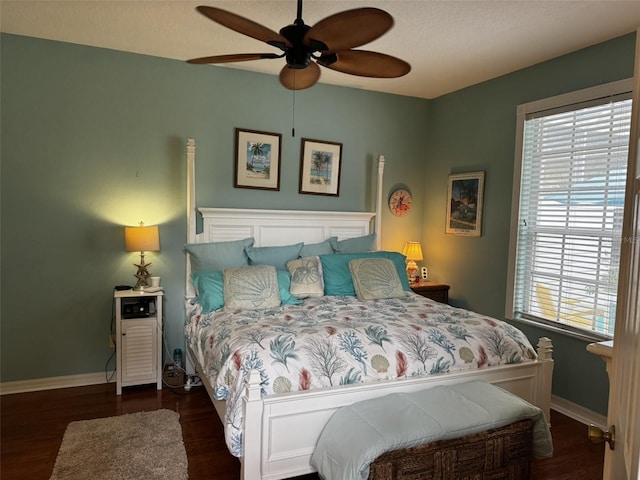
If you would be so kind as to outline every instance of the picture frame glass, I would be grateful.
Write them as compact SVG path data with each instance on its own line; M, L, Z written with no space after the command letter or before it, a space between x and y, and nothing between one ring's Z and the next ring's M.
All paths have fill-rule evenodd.
M236 129L236 150L235 179L234 188L250 188L274 190L280 190L280 163L281 153L280 146L282 134L240 129Z
M483 196L485 172L470 172L472 173L456 174L449 175L447 210L446 215L446 224L445 233L454 234L464 236L472 236L476 237L481 236L483 201Z
M327 142L309 139L302 139L301 154L300 180L299 193L310 194L339 196L339 190L342 143Z

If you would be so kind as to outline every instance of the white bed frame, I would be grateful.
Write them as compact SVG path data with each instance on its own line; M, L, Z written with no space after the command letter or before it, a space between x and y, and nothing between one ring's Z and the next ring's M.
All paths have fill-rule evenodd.
M279 394L260 398L260 378L257 371L251 372L244 397L244 455L241 459L241 478L245 480L289 478L314 472L310 459L322 429L331 416L338 408L359 401L397 392L409 392L440 385L447 385L470 380L482 380L499 386L540 407L549 421L553 365L551 340L542 337L538 343L538 357L536 361L447 374L401 380L335 387L298 393ZM382 181L385 158L379 157L377 185L376 213L212 208L195 208L195 140L189 139L187 145L188 173L188 243L234 240L254 236L256 246L283 245L299 242L316 243L332 236L342 239L356 237L376 230L379 249L380 229L378 220L375 230L370 225L379 218L382 206ZM224 401L214 400L212 388L203 376L203 382L222 421L224 420ZM190 265L187 258L187 297L195 296L189 277ZM198 211L203 216L203 233L196 234L196 217ZM203 371L192 352L188 350L196 372Z

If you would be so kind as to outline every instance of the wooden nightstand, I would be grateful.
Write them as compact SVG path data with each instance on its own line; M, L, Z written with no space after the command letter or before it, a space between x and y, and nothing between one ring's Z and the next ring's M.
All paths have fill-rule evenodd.
M413 291L420 295L442 303L448 303L448 293L450 286L445 284L441 284L429 281L422 280L417 283L409 285Z

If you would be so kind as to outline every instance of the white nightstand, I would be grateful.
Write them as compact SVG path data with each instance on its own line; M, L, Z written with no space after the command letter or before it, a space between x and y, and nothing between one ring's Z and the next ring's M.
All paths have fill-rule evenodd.
M162 291L151 292L128 290L114 292L116 329L117 385L117 395L121 395L122 387L152 383L157 383L157 389L162 390Z

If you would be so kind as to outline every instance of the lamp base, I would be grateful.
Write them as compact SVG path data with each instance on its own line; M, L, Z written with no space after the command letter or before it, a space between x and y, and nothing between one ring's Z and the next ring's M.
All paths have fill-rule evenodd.
M141 260L139 264L135 264L133 265L139 268L134 276L138 279L136 284L133 289L137 291L142 291L149 286L148 279L151 275L147 269L147 267L151 265L151 263L145 263L144 257L144 253L141 253Z
M418 283L420 278L419 271L418 267L415 261L411 260L408 260L406 270L408 279L410 284L413 284Z

